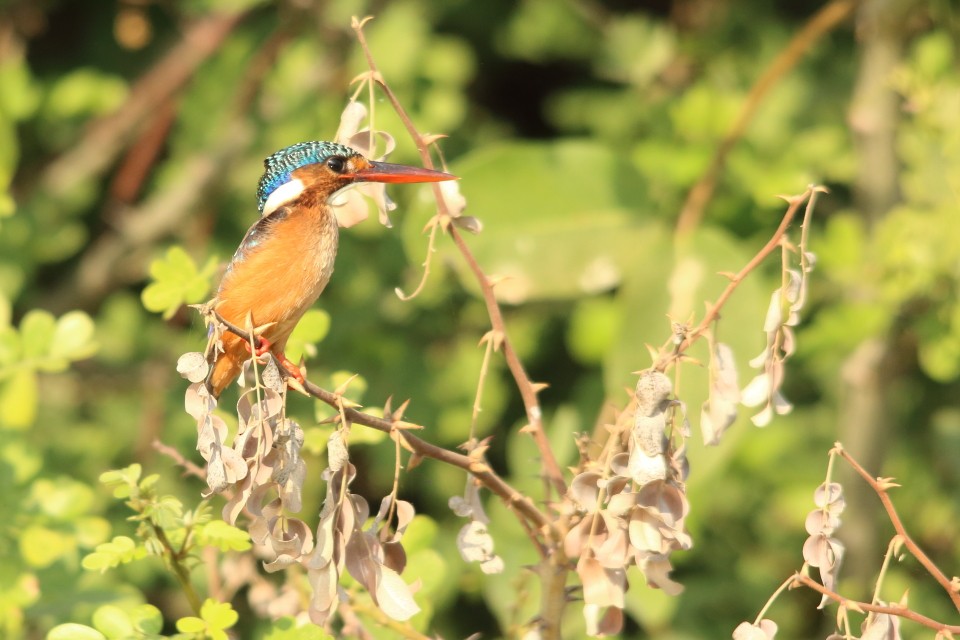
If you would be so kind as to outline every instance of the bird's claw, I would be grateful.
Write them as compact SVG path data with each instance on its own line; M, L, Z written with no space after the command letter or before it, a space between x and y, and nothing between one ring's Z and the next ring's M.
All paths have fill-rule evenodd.
M284 367L289 375L302 385L306 383L305 377L299 367L285 356L282 352L275 355L280 364ZM256 345L251 352L255 357L260 358L269 353L272 347L273 343L262 336L258 336ZM249 342L247 344L248 350L250 347Z
M300 368L291 361L282 353L277 356L280 362L291 376L302 386L307 382Z

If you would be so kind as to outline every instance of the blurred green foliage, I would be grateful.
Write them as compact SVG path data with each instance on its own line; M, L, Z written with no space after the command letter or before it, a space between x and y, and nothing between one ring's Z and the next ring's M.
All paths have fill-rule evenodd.
M350 15L376 14L366 33L382 71L422 131L445 132L444 155L484 232L468 239L486 272L497 276L511 338L534 378L552 385L541 394L549 433L562 465L575 462L574 433L592 431L606 408L624 405L632 371L649 366L646 344L662 344L670 336L670 319L684 322L727 284L716 272L739 270L772 233L784 206L775 197L818 181L829 186L811 232L819 262L786 388L797 409L761 432L742 419L716 450L690 442L693 550L677 558L684 595L669 599L631 575L626 638L726 638L801 562L803 521L839 430L843 363L867 339L887 340L898 353L888 390L893 423L880 475L896 475L904 486L893 496L909 529L950 576L960 563L956 460L960 458L960 120L960 21L948 2L913 2L896 38L904 47L882 87L896 94L898 112L890 149L898 167L894 204L882 217L866 216L858 198L872 158L858 149L848 115L864 52L851 20L817 41L768 93L728 158L701 225L677 247L672 229L687 192L703 174L758 77L821 3L779 5L758 0L658 3L443 0L320 2L83 3L13 0L0 8L0 525L0 637L21 638L223 637L225 630L275 640L326 637L320 629L258 619L244 602L209 603L193 618L173 577L147 549L125 511L96 481L106 469L143 465L157 501L151 514L175 536L196 524L210 545L229 555L244 543L218 521L194 522L203 482L183 477L149 443L158 438L196 462L194 424L183 412L176 357L205 343L197 317L181 306L208 298L221 264L256 218L254 195L263 157L296 141L331 137L364 61L349 27ZM358 371L347 395L373 405L413 399L405 419L427 426L427 439L452 448L466 439L489 320L465 266L441 237L427 288L411 302L399 301L393 288L414 289L427 248L422 229L433 210L426 189L390 190L400 205L391 231L371 220L344 232L333 283L290 340L289 357L306 357L311 379L334 389ZM414 628L451 637L511 634L538 609L537 581L523 568L537 556L506 507L490 500L491 530L508 571L492 578L459 560L454 539L461 523L445 506L464 484L463 473L427 461L403 475L400 491L421 512L405 537L410 563L404 578L423 580ZM490 459L519 489L538 494L536 449L522 434L522 404L499 363L487 380L478 434L493 437ZM763 343L761 324L770 291L779 285L779 264L745 281L723 313L718 336L733 346L742 373ZM356 491L375 501L392 485L394 448L381 437L355 426ZM811 593L784 595L771 612L786 638L826 636ZM906 586L925 614L949 620L950 606L908 561L892 570L885 599L897 601ZM246 12L208 56L165 57L198 20ZM290 405L306 431L310 471L322 469L330 410L296 398ZM416 161L398 120L378 95L374 122L401 142L394 161ZM679 391L694 416L705 394L705 371L687 366ZM324 491L315 475L306 483L304 519L313 524ZM572 605L565 626L574 638L584 623ZM170 68L193 63L183 84L172 84ZM108 475L133 493L145 479ZM203 596L206 578L199 568L191 576ZM374 637L392 637L390 630L371 625ZM903 637L928 637L906 624ZM856 594L871 589L850 577Z

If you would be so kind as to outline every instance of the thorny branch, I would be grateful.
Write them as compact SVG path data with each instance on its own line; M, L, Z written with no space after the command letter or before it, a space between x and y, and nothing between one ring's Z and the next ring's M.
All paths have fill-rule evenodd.
M378 417L345 405L342 395L322 388L306 379L303 390L309 395L324 402L339 412L343 420L376 429L390 435L399 433L410 450L416 455L437 460L462 469L473 475L485 487L504 500L508 507L524 517L541 534L551 538L553 525L546 515L536 507L532 500L518 491L506 482L484 461L440 447L415 436L410 431L415 425ZM214 311L216 320L229 331L248 341L257 339L255 335L225 320ZM286 372L286 368L271 352L279 371Z
M561 497L567 488L562 472L547 438L543 425L542 412L537 395L538 387L529 377L520 359L508 338L502 313L494 293L494 285L480 266L460 233L451 225L444 225L480 286L493 331L499 336L505 360L520 392L525 408L529 425L526 430L532 435L539 451L547 481ZM362 20L353 19L353 27L374 78L383 91L416 145L423 165L427 168L434 168L426 138L418 131L410 117L380 73L365 38L363 28L369 18ZM433 186L441 218L449 220L450 216L438 187Z
M955 586L908 534L889 496L887 489L895 485L891 484L889 479L872 477L843 447L839 442L834 444L834 449L869 485L877 495L881 502L893 527L905 546L910 552L947 593L956 608L960 612L960 593Z
M949 625L930 618L914 611L903 605L898 604L888 605L880 605L848 599L840 594L828 589L809 576L797 572L792 579L794 585L803 585L836 602L843 607L857 611L885 614L900 617L917 623L940 632L948 632L954 634L960 634L960 625Z
M785 198L789 205L777 229L768 241L746 265L737 274L728 274L730 282L717 299L709 307L701 322L684 334L683 340L670 352L662 352L653 368L659 371L665 371L669 365L682 355L719 317L723 306L740 284L764 259L781 246L782 241L793 220L803 204L807 202L807 210L810 211L814 205L818 194L825 191L824 187L811 186L802 194Z
M893 604L883 603L879 597L881 586L892 558L898 554L898 549L905 547L938 582L960 611L960 598L956 586L956 577L952 583L909 536L889 497L888 489L898 486L891 478L873 478L840 442L836 442L830 451L826 479L818 491L821 495L818 502L825 514L837 516L842 508L843 500L840 486L831 482L834 460L839 457L846 461L880 498L888 517L896 532L890 541L876 582L871 602L865 602L848 598L835 590L836 572L826 574L818 551L808 555L807 543L804 547L805 562L802 569L790 576L771 596L750 627L761 629L765 612L786 589L806 587L822 595L823 601L832 600L839 605L838 628L846 630L846 637L850 637L850 623L847 615L850 610L869 615L864 625L869 625L871 617L875 615L893 616L919 624L937 632L937 638L954 638L953 634L960 634L960 625L951 625L931 618L913 610L906 604L906 594L900 602ZM807 530L813 535L810 522L819 523L815 528L830 535L840 522L820 519L811 520L808 515ZM820 567L823 584L812 578L807 571L810 566ZM842 553L842 544L836 553ZM838 567L840 561L838 556L836 562Z

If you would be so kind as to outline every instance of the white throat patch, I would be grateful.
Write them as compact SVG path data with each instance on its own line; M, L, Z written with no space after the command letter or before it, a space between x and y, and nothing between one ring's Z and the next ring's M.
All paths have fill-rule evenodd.
M262 217L266 217L283 205L293 201L301 195L305 189L304 183L298 179L292 179L292 180L280 186L271 193L264 204L262 213Z

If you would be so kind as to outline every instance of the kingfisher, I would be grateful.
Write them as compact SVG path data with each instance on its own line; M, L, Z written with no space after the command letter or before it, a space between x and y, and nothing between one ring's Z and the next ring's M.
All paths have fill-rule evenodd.
M332 275L339 239L338 223L330 204L331 197L340 190L360 182L401 183L436 182L457 179L453 175L439 171L369 160L350 147L327 141L298 142L266 158L257 193L260 219L250 227L226 269L213 302L214 307L223 319L237 326L246 327L249 317L254 327L267 326L254 346L255 355L272 352L294 378L304 382L300 369L285 357L284 348L291 333L302 316L319 297ZM207 387L215 398L241 373L243 362L250 358L250 342L226 331L222 336L222 349L208 349L212 365L206 380Z

